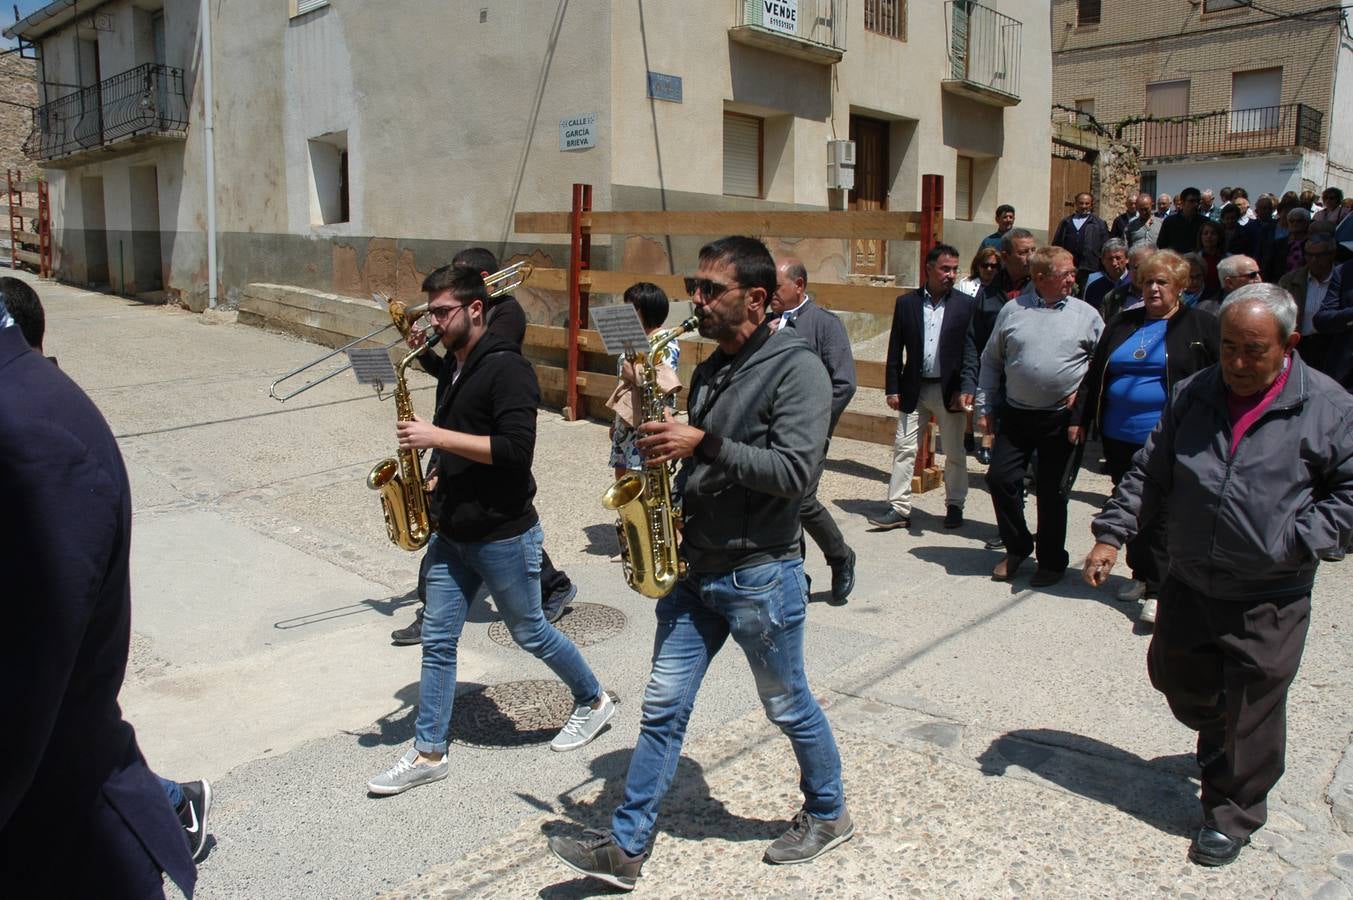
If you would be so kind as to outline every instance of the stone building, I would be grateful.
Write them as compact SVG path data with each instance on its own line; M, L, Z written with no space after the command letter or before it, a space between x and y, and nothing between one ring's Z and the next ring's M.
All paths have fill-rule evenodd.
M596 209L919 209L922 175L945 176L945 237L969 254L987 232L998 203L1013 203L1029 224L1047 221L1050 57L1043 0L691 0L687 2L463 2L379 4L352 0L235 0L211 6L220 297L227 304L255 283L362 297L377 289L411 295L425 273L471 243L564 266L568 237L516 233L515 212L568 209L571 182L590 183ZM86 0L77 6L58 0L5 30L39 46L43 105L35 119L37 153L50 178L59 276L132 293L163 292L200 308L206 293L203 97L197 0ZM837 241L796 242L818 280L840 281L852 273L891 274L908 284L917 278L916 244ZM596 248L593 264L646 272L687 271L693 264L693 242L623 234ZM561 312L543 301L527 308L535 321L558 320Z
M18 169L27 178L37 175L38 165L23 153L23 145L31 131L32 119L31 108L37 105L37 89L35 81L36 66L33 60L22 58L17 51L0 55L0 167L6 170Z
M1052 0L1053 95L1055 103L1083 111L1109 127L1127 122L1121 135L1141 151L1142 190L1175 193L1187 186L1217 189L1225 185L1243 185L1252 194L1334 186L1353 191L1353 45L1337 5L1318 0L1270 0L1258 5L1239 0L1159 0L1148 3L1114 3L1097 0ZM1130 121L1149 117L1167 121Z

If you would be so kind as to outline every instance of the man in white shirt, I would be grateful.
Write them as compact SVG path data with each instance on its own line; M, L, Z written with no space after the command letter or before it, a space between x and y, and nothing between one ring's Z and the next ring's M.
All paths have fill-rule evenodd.
M1304 246L1306 264L1291 271L1279 281L1279 286L1288 291L1296 301L1298 313L1296 325L1301 337L1297 352L1307 364L1324 372L1328 340L1328 335L1316 332L1314 318L1325 298L1332 278L1336 251L1334 235L1328 232L1313 232L1307 239Z

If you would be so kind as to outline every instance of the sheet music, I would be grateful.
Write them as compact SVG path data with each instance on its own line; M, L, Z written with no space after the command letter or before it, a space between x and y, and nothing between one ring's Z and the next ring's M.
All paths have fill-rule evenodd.
M590 314L593 324L599 332L608 353L619 355L648 351L649 341L636 309L627 302L610 305L590 308Z
M387 348L354 348L346 351L358 384L367 384L375 386L378 390L396 384L396 373Z

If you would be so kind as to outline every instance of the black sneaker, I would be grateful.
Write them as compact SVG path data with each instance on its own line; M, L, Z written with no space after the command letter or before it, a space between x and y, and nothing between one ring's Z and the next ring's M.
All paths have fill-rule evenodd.
M977 448L975 455L979 463L986 466L989 466L991 461L991 448L984 446L982 446Z
M415 619L409 626L391 631L391 639L394 645L399 646L417 645L421 643L421 630L424 613L424 608L421 604L416 611Z
M179 784L184 801L177 812L188 842L193 861L198 863L205 855L208 831L207 822L212 799L211 787L207 780Z
M567 604L577 597L578 590L576 585L570 582L567 588L552 594L542 602L542 612L547 622L553 624L559 621L568 609Z
M843 808L841 816L835 820L824 820L813 817L802 808L796 815L789 829L768 848L763 858L765 862L778 865L810 862L829 850L850 839L854 833L854 826L848 811Z
M963 526L964 520L962 508L956 505L948 505L946 515L943 521L943 526L947 529L956 529Z
M855 571L856 555L853 549L849 549L849 556L844 562L837 566L832 566L831 592L829 604L835 606L845 605L855 585Z
M633 890L641 873L642 866L648 855L646 852L633 857L617 845L609 831L586 829L578 840L559 836L551 837L548 842L550 850L569 867L582 874L626 891Z

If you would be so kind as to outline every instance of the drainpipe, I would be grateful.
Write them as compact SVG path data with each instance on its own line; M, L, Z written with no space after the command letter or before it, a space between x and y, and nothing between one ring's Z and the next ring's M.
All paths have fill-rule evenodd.
M200 7L204 108L204 146L206 190L207 225L208 308L216 308L218 301L217 292L218 278L216 245L216 206L214 148L214 103L212 81L212 64L211 15L209 0L201 0Z

